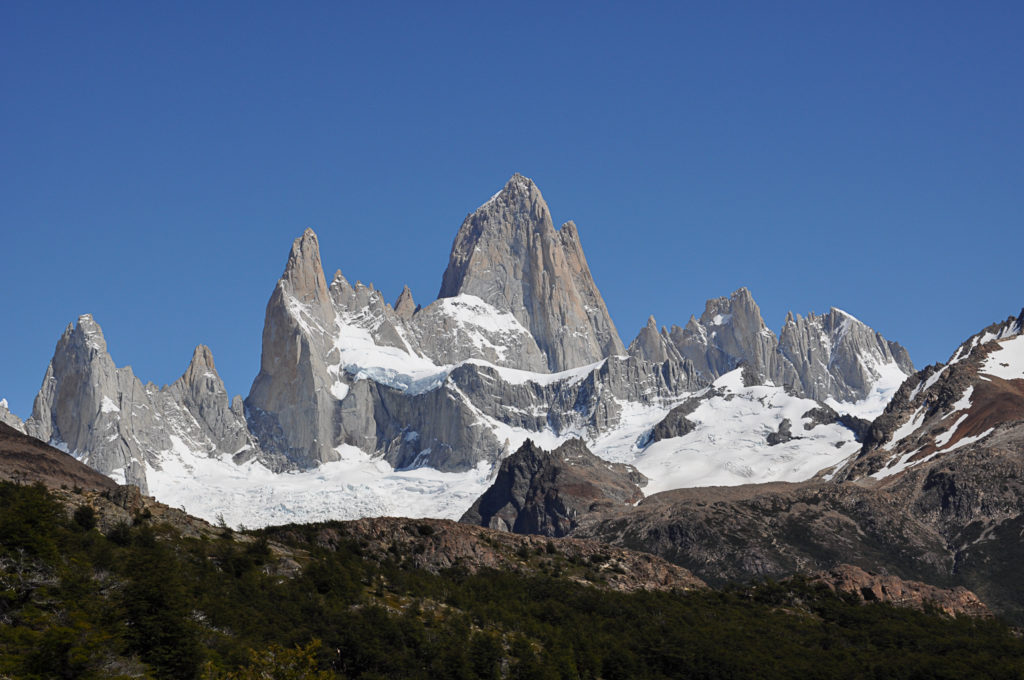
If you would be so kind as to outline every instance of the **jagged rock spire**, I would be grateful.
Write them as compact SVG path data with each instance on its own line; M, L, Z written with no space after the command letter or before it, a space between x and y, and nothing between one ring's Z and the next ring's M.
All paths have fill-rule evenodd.
M205 345L201 344L196 346L190 363L183 377L188 382L196 382L197 377L201 376L207 373L216 373L215 364L211 350Z
M888 340L846 312L833 308L825 315L810 314L805 318L789 311L779 337L767 327L749 289L741 287L729 296L709 299L699 320L691 316L684 329L673 325L667 336L658 334L652 318L629 346L632 355L652 361L662 361L676 354L692 361L699 374L709 381L741 365L759 380L788 386L807 397L822 400L832 397L840 401L857 401L868 395L885 370L898 378L898 374L885 368L893 364L904 375L912 374L913 367L906 350L897 343Z
M407 320L412 317L416 309L416 306L411 291L406 284L396 301L394 306L394 310L400 318Z
M536 185L529 179L517 173L506 183L505 187L465 220L455 239L439 293L439 298L469 294L480 298L500 311L509 311L529 330L546 356L550 370L557 371L593 362L611 354L622 354L624 348L589 270L575 225L567 222L560 231L555 231L548 207Z
M791 368L786 384L791 384L809 397L821 400L830 397L843 401L854 401L866 397L879 377L878 368L894 363L906 375L912 374L914 369L908 353L899 343L887 340L879 333L848 313L834 307L825 315L810 314L806 317L788 315L779 337L779 352L785 359L784 365Z
M212 354L204 344L196 347L186 372L174 383L161 389L150 383L143 385L128 366L117 368L107 349L102 329L90 315L82 315L76 325L69 325L58 342L26 427L29 434L66 450L103 473L147 491L146 466L160 468L162 455L175 449L175 440L195 452L213 455L233 454L255 447L246 429L240 398L233 406L215 367Z
M210 442L218 452L234 454L240 450L255 447L255 443L249 434L245 422L241 400L238 396L232 402L222 380L216 370L213 355L208 346L200 344L195 349L189 365L184 374L166 390L165 396L185 407L192 415L196 423L202 430L202 437Z
M154 416L151 412L131 412L128 418L122 418L122 407L139 400L147 400L146 390L129 367L118 369L109 354L102 329L89 313L78 317L77 325L69 324L58 342L26 426L30 435L82 456L87 463L107 475L118 469L127 482L147 491L143 464L148 450L169 449L170 441L164 433L151 440L137 434L156 431Z
M683 359L673 344L664 328L660 333L655 318L652 314L648 319L647 324L640 331L627 350L630 355L649 362L660 363L670 359L682 363Z
M279 455L304 467L338 458L333 449L333 412L335 399L331 396L330 388L334 381L328 374L326 361L335 330L336 312L325 282L316 234L308 228L292 245L284 272L267 305L262 341L261 367L245 403L249 411L250 427L266 452Z
M670 332L672 342L683 357L690 359L701 374L711 378L724 374L742 364L746 365L757 375L768 380L777 371L777 339L764 323L757 305L748 289L742 286L729 296L709 299L699 320L691 317L685 328L673 326Z

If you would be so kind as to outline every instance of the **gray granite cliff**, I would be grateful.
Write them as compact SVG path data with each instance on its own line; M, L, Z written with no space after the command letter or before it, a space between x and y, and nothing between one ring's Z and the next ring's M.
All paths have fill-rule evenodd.
M499 193L466 218L455 239L438 298L454 297L463 294L474 295L501 311L511 312L533 336L545 356L549 370L558 371L592 363L610 355L623 354L624 348L590 272L582 250L576 226L570 222L555 230L548 207L536 184L516 173Z

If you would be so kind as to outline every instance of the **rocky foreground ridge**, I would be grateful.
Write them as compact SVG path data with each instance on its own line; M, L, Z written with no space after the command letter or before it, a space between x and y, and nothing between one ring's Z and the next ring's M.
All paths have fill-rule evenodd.
M599 541L520 534L437 519L369 518L307 527L285 526L266 531L271 560L264 568L286 579L299 573L306 558L302 546L332 550L346 542L356 541L363 557L383 563L399 559L403 567L435 573L456 567L472 574L484 570L509 571L524 575L554 575L612 591L661 590L685 591L709 587L702 580L684 568L649 553L612 546ZM246 546L258 540L253 535L217 526L140 494L136 487L119 485L64 453L0 423L0 479L25 484L42 483L60 498L70 514L86 505L100 530L109 534L124 525L167 527L178 536L214 540L229 538ZM970 591L962 587L941 588L841 563L826 571L808 575L809 580L854 595L865 602L880 602L919 609L935 606L952 616L990 616L988 608ZM575 443L560 457L581 458L580 444Z
M710 583L835 570L838 565L850 565L838 581L858 585L864 597L881 597L890 576L953 588L968 588L1013 620L1024 621L1024 603L1016 566L1024 555L1024 411L1020 397L1024 379L1024 314L982 330L959 347L947 364L927 367L907 380L882 414L869 425L861 425L861 451L827 475L803 482L678 489L650 495L634 506L606 504L578 518L569 536L595 538L619 546L650 551L687 568ZM874 582L856 570L876 573ZM548 489L548 496L558 496L559 489Z

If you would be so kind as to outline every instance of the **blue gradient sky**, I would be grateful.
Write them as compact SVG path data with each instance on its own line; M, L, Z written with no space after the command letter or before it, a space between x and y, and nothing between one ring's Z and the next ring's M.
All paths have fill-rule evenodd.
M6 1L0 5L0 218L4 247L0 286L7 309L0 335L0 396L26 417L60 332L82 312L96 315L117 365L131 364L142 380L169 384L183 372L197 342L210 345L230 393L246 393L258 369L264 307L294 239L309 225L319 233L325 269L377 285L391 301L407 283L421 304L435 298L460 221L519 171L538 182L558 222L575 219L596 280L626 344L652 313L661 324L683 323L709 299L747 285L777 332L788 309L803 313L841 307L908 347L917 366L946 359L964 337L1024 306L1021 267L1024 188L1024 4L1006 3L439 3L52 3Z

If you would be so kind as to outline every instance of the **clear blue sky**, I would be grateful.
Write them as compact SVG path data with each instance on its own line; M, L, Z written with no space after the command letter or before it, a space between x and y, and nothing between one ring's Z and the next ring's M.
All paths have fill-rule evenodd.
M102 324L115 362L160 385L181 375L197 342L210 345L230 393L246 394L258 368L264 308L294 238L310 225L319 233L325 269L378 285L391 301L407 283L421 304L435 298L453 238L463 218L519 171L539 184L557 221L576 220L591 269L626 343L653 312L660 324L683 323L709 299L749 286L771 328L778 330L788 309L803 313L841 307L908 347L917 366L946 359L963 338L1024 306L1021 271L1024 209L1024 4L1017 2L486 3L28 2L0 2L0 293L7 309L0 334L0 396L26 417L63 326L88 311Z

